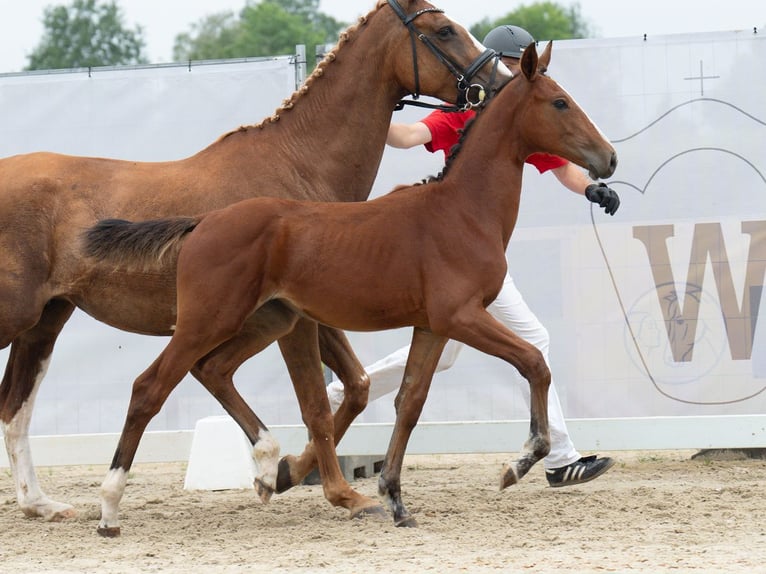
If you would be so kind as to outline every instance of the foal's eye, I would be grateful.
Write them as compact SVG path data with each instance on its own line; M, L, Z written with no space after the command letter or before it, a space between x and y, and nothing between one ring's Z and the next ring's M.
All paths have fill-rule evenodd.
M454 29L450 26L445 26L437 31L437 37L442 40L446 40L454 35Z
M563 99L558 99L553 102L553 106L557 109L560 110L564 110L569 108L568 103Z

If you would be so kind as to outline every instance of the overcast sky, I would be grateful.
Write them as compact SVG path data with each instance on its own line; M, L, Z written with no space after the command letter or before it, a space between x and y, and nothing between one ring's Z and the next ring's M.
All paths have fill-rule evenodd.
M580 0L581 15L597 30L597 37L616 37L647 34L652 35L736 30L758 28L760 33L766 33L766 10L763 6L763 0L728 0L717 4L692 0ZM225 10L239 11L245 4L245 0L118 0L129 27L139 24L144 28L148 56L152 63L170 62L174 37L208 14ZM26 64L28 55L38 43L42 34L42 17L44 8L49 5L70 4L72 0L0 0L0 73L21 71ZM433 3L445 10L448 15L468 27L485 17L493 19L503 16L517 7L531 2L518 2L511 0L442 0ZM374 0L321 0L319 9L342 21L353 22L361 14L368 12L375 4ZM558 0L561 4L571 5L567 0Z

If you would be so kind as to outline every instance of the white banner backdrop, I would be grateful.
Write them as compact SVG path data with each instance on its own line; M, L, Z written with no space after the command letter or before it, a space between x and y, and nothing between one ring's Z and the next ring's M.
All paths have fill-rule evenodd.
M750 32L728 33L555 42L549 73L581 104L616 147L620 164L610 184L622 197L621 208L613 218L602 213L578 195L569 192L551 175L526 168L519 221L508 250L509 270L526 301L550 331L552 372L568 418L637 417L688 415L760 414L766 411L766 319L758 322L766 255L766 120L761 95L766 87L766 41ZM500 419L526 417L526 404L519 400L519 387L503 363L466 348L452 369L436 376L422 420ZM388 150L375 193L439 170L442 158L425 151ZM409 332L353 336L355 350L369 363L409 340ZM363 420L371 422L392 417L391 399L370 404ZM411 110L395 121L408 121L423 114ZM423 171L422 162L430 162L431 171Z
M744 32L635 39L556 41L550 72L582 105L616 146L621 163L610 185L620 193L623 203L614 218L605 215L582 198L565 190L552 176L527 170L519 222L507 253L511 272L526 300L550 331L552 369L566 415L571 418L754 414L766 412L766 326L758 322L766 258L766 117L761 100L766 82L764 38ZM155 160L180 158L200 149L226 131L269 115L292 89L293 69L285 59L266 62L231 64L200 68L124 69L101 74L0 77L0 156L42 149L81 154ZM120 431L133 379L155 358L167 340L123 333L102 325L78 312L62 333L32 421L31 434L66 434ZM521 419L528 415L522 385L506 364L466 348L452 369L436 376L422 421ZM237 376L238 388L268 425L301 422L290 382L274 345L244 365ZM177 387L149 430L191 429L198 418L223 411L191 378ZM422 150L386 150L373 195L383 194L397 184L414 182L441 169L442 157ZM371 363L409 341L409 329L380 333L350 334L362 362ZM361 422L393 421L392 395L370 404ZM426 112L410 108L395 115L395 121L413 121Z

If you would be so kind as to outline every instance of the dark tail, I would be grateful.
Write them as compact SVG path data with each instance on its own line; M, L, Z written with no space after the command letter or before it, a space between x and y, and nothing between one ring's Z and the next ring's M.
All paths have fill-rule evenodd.
M179 248L181 240L196 227L201 219L190 217L178 217L173 218L135 222L116 219L101 220L94 226L85 231L83 235L85 255L101 261L110 262L120 266L155 266L161 263L164 256L170 252L175 255Z

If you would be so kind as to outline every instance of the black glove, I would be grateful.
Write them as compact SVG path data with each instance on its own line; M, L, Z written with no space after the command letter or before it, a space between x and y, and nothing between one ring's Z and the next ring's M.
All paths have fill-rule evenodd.
M598 203L600 207L604 208L606 214L613 215L617 210L620 204L620 200L618 194L604 183L601 182L588 185L585 190L585 195L588 200L594 203Z

